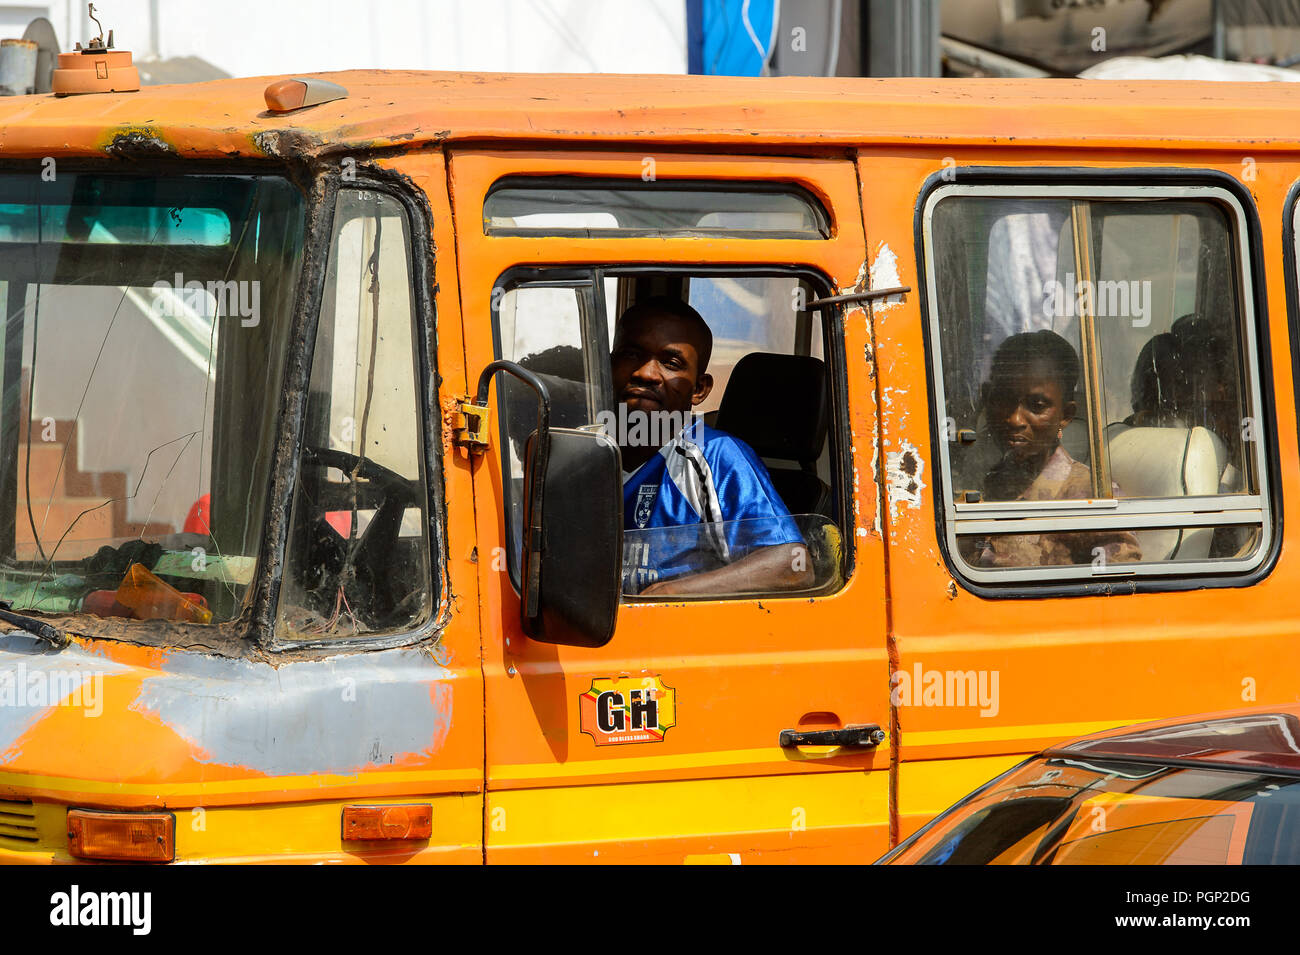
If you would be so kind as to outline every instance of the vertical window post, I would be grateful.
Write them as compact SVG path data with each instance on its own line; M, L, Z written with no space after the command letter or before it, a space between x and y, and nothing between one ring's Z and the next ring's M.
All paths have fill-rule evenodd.
M1076 286L1071 291L1079 305L1080 334L1083 353L1082 357L1083 389L1085 395L1090 456L1093 463L1092 471L1094 498L1108 498L1112 496L1112 485L1104 435L1105 418L1102 398L1099 341L1096 325L1096 271L1093 260L1093 242L1090 205L1087 201L1074 201L1071 208ZM1081 285L1086 291L1082 296L1077 293Z

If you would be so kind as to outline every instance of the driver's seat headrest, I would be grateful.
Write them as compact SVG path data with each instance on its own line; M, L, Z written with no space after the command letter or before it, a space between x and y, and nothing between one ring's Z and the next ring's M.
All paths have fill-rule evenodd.
M760 457L809 463L818 461L824 445L828 424L825 365L820 359L804 356L755 352L745 355L734 367L723 395L715 427L745 441Z

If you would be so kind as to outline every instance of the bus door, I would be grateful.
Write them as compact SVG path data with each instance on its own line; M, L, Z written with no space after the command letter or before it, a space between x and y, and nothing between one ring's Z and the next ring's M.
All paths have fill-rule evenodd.
M499 374L491 392L490 446L474 463L487 722L485 842L488 861L867 861L887 842L889 746L881 743L888 713L881 545L872 464L875 407L862 360L868 339L863 313L817 302L854 287L864 250L855 172L848 162L755 157L466 151L452 156L451 172L469 379L495 359L515 361L546 383L553 427L600 427L622 447L624 467L644 468L665 444L660 480L625 486L621 601L612 640L597 649L539 643L521 630L519 572L526 443L538 420L535 394L515 379ZM619 316L634 306L657 315L687 303L709 326L711 387L686 418L630 414L627 377L611 359ZM672 509L699 519L656 518L655 508ZM624 337L620 362L644 343ZM779 499L763 517L754 507ZM577 522L564 533L590 533Z

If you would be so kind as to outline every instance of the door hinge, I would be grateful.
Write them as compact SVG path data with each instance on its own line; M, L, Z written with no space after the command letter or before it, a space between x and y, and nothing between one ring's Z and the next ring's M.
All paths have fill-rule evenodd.
M471 454L479 454L486 450L489 445L488 434L488 423L489 407L485 404L479 404L469 398L461 398L456 405L456 410L459 417L456 425L453 429L453 445L467 448Z

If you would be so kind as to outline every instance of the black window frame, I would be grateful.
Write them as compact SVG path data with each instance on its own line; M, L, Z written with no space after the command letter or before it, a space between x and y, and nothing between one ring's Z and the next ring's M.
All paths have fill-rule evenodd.
M433 215L426 197L414 190L406 178L371 167L343 170L341 163L321 172L313 189L310 240L315 249L304 265L304 286L296 328L298 333L286 376L283 417L287 420L277 451L277 475L273 475L273 513L269 515L267 547L273 548L275 564L265 570L269 579L258 614L260 645L269 652L323 651L327 654L404 647L439 640L451 617L440 396L441 378L437 371L436 264L432 236ZM427 530L430 552L431 615L415 629L312 640L284 639L277 632L282 579L290 543L291 522L305 433L308 392L323 306L330 254L342 228L335 220L338 195L344 190L377 192L395 200L402 207L409 235L407 249L416 343L416 385L426 497Z

